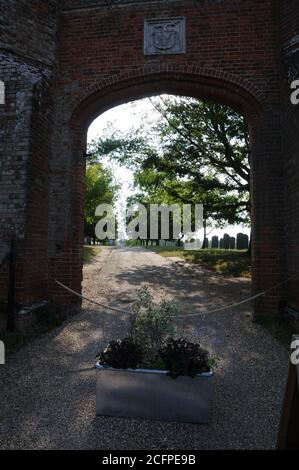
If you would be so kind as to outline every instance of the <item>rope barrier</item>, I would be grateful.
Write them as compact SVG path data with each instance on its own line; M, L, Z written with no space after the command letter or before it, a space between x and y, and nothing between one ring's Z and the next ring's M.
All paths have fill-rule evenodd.
M293 278L288 278L287 280L283 281L264 291L241 301L233 304L228 305L224 307L218 308L214 310L200 311L197 313L181 315L178 318L194 317L198 315L203 315L203 314L207 315L231 309L244 304L252 301L263 296L267 295L267 293L289 282ZM57 280L55 280L55 283L62 288L77 297L88 302L98 306L118 313L130 315L133 313L106 305L90 299L76 292Z
M66 286L60 282L56 280L55 279L55 283L61 287L65 290L81 299L89 302L90 303L94 304L103 308L106 308L110 310L114 311L118 313L122 313L131 314L131 313L124 310L122 310L112 307L102 304L98 302L85 297Z

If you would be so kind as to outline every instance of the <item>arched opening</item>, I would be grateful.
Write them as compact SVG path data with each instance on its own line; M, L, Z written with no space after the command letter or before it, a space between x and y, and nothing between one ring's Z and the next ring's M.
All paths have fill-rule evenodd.
M276 171L270 164L271 153L277 147L269 141L268 135L273 133L273 126L277 126L277 120L271 109L267 108L264 98L249 84L240 84L236 81L216 77L209 73L201 74L182 72L162 72L110 81L111 83L101 83L88 90L74 107L70 121L71 157L73 162L74 180L75 186L72 194L71 205L75 234L64 240L65 247L61 248L69 261L69 249L71 249L72 267L63 278L76 290L80 290L81 282L83 231L83 211L86 144L88 127L95 118L107 110L123 103L160 94L172 94L209 100L230 106L246 118L250 131L252 153L251 157L252 169L251 191L252 197L252 210L253 290L254 294L273 287L281 281L282 277L281 255L279 246L277 225L273 228L272 212L274 203L270 205L269 198L273 198L273 191L264 186L262 195L260 185L273 178L272 174ZM283 287L277 287L265 297L256 299L253 306L256 316L278 315ZM268 245L267 252L260 250L266 235ZM70 297L66 294L60 303L69 303ZM268 269L266 257L272 259L272 268ZM53 262L52 269L58 278L59 274ZM64 264L63 256L60 255L60 263ZM55 286L54 295L58 292ZM274 267L273 256L276 258Z
M221 270L221 264L226 262L228 253L231 257L227 263L237 268L238 257L250 265L249 257L238 248L219 244L215 247L208 246L205 254L203 248L191 253L186 248L186 258L183 253L185 246L181 240L165 241L159 233L158 239L149 238L135 243L127 243L133 240L121 240L118 249L114 250L114 241L101 239L99 259L95 257L92 263L88 263L84 268L84 296L88 298L98 298L105 304L109 303L120 309L124 298L126 312L131 308L138 291L144 285L148 285L155 300L163 291L178 301L187 316L181 327L194 332L195 326L188 318L188 309L199 316L196 321L200 322L201 340L205 337L204 332L212 328L216 331L225 329L221 321L216 328L213 320L207 317L204 322L202 311L210 311L234 303L238 303L241 299L250 297L250 282L241 271L236 273L232 269ZM164 95L152 100L134 100L137 111L139 106L145 107L143 117L135 123L137 128L128 132L136 138L138 128L151 112L159 112L155 107L156 102L183 104L186 111L193 106L193 110L202 102L172 95ZM110 132L102 130L103 135L99 135L99 140L94 141L95 155L91 145L88 148L88 171L101 162L105 152L97 151L98 145L105 148L107 144L103 143L102 138L108 140L108 148L113 147L112 137L117 129L117 121ZM116 106L98 118L103 121L107 113L106 122L117 120L122 113L127 123L132 119L132 109L123 110L124 106ZM117 317L118 328L112 318L104 334L104 339L111 337L116 338L119 333L119 324L123 321ZM193 194L187 196L191 199L180 198L176 195L171 203L194 203L198 197L197 204L202 202L200 188L192 200ZM241 318L250 314L250 301L238 314ZM216 226L214 232L220 239L228 229L222 231ZM141 158L143 141L141 147L136 148L137 159ZM143 204L142 194L135 197L138 203ZM99 199L92 209L95 215L96 206L105 201ZM213 259L217 260L210 270L206 268ZM106 297L105 287L109 282L109 297ZM126 208L126 201L123 197L125 191L121 190L122 196L122 203ZM151 147L149 154L151 159L155 150ZM127 326L125 320L121 331L126 331ZM95 221L89 235L93 235L95 228ZM156 202L163 204L159 194ZM180 262L173 261L173 257L181 258ZM184 268L193 270L191 276ZM226 296L224 290L230 291L230 296ZM234 112L226 108L227 115ZM177 158L178 167L180 164L180 154ZM119 170L123 171L127 167L123 165ZM228 193L228 182L224 191ZM130 158L124 153L124 160ZM242 123L241 115L237 123ZM122 137L116 135L116 141ZM192 263L183 263L186 259ZM151 133L147 126L145 131ZM239 226L238 231L245 230ZM94 246L91 251L97 252ZM154 183L150 182L146 189ZM213 339L217 341L217 333ZM209 109L214 109L212 103ZM183 184L183 178L178 181ZM120 234L116 238L123 238ZM203 259L200 255L207 255ZM95 130L91 133L96 136ZM163 143L156 144L162 147ZM91 135L89 143L93 140ZM167 178L166 185L170 183ZM207 349L211 344L206 344ZM147 140L145 147L149 145ZM141 171L141 177L145 174ZM233 234L237 234L237 228ZM241 280L236 278L243 276ZM222 297L222 301L216 300Z
M101 203L107 203L114 186L110 182L111 191L99 181L110 181L109 170L116 174L120 185L117 206L119 210L133 204L145 204L149 212L149 204L179 204L182 212L184 205L204 204L204 211L202 237L205 242L201 249L250 250L250 153L249 134L245 119L229 107L187 97L180 97L173 95L161 95L156 97L137 100L111 109L98 117L89 128L87 163L87 205L86 236L89 243L96 243L96 207ZM158 240L150 237L151 225L150 220L142 222L144 239L135 240L143 246L153 246L179 248L185 248L186 234L181 233L170 240L163 239L162 234L157 234ZM237 276L242 260L227 256L225 260L214 258L220 272L222 263ZM118 240L130 242L123 223L118 223ZM108 173L102 168L101 164L108 166ZM178 121L180 128L174 124L173 119ZM95 201L95 191L98 191L98 200ZM204 255L202 250L195 255ZM98 179L94 179L97 172Z
M163 93L206 99L229 105L247 117L250 128L252 152L252 180L251 184L253 201L253 258L254 262L253 277L253 292L256 293L280 281L279 266L267 265L267 260L273 259L273 253L278 254L277 232L273 232L273 226L267 225L266 232L264 222L272 219L273 213L269 203L271 197L267 180L272 171L270 163L272 148L267 130L273 126L274 120L270 112L257 99L240 87L215 79L199 81L193 78L162 75L116 83L88 95L74 110L71 122L72 161L75 168L72 223L74 227L81 227L80 231L76 230L70 241L72 248L70 273L61 281L75 290L80 290L81 278L73 275L81 273L82 264L83 226L83 197L86 145L86 136L88 127L95 117L114 106L134 100ZM231 390L231 396L236 396L235 380L229 383L232 371L242 378L243 384L256 374L262 374L266 366L275 368L275 364L270 357L270 349L265 356L263 340L256 340L254 352L246 341L247 334L256 335L246 314L250 312L250 303L245 310L238 311L236 316L230 313L226 316L216 314L207 320L199 315L189 326L196 328L201 338L214 348L221 358L218 378L220 386L219 390ZM179 301L183 305L185 300L184 311L191 307L191 314L199 305L206 307L217 304L216 299L196 290L198 282L196 278L192 279L191 290L194 294L192 300L186 295L188 288L182 284L183 274L177 266L170 268L163 264L154 266L152 260L134 268L135 276L129 263L134 254L129 252L123 260L123 271L117 273L118 291L118 298L115 306L125 310L129 309L131 300L131 291L126 298L126 286L130 283L138 283L141 276L144 282L150 281L159 291L159 276L180 295ZM254 305L256 315L277 313L277 298L278 292L276 288L275 295L268 297L259 304ZM103 300L115 300L114 294L116 289L111 283L111 278L107 276L102 287ZM108 340L110 331L114 337L120 330L124 331L124 323L117 317L117 327L111 316L107 315ZM251 409L258 407L262 410L266 409L264 396L257 396L254 388L254 393L250 394ZM218 413L227 412L227 421L235 416L226 408L222 408L221 400L218 400ZM249 400L244 387L237 390L239 402ZM263 251L263 240L265 236L270 238L270 250ZM104 261L105 265L113 264L115 260L109 258ZM68 246L66 246L66 258L69 266ZM208 290L213 292L213 286L209 283ZM263 195L258 189L263 184ZM227 285L222 285L223 292L227 290ZM250 432L257 431L253 425ZM184 324L189 328L188 319ZM238 351L242 351L239 358ZM255 374L251 374L254 367Z

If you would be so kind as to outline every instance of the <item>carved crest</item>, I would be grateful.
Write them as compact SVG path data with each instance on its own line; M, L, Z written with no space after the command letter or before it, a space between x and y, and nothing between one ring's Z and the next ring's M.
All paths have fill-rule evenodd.
M153 36L153 43L155 48L163 51L175 48L175 46L179 44L179 33L175 28L178 23L167 23L163 25L158 25L154 27Z
M169 19L153 20L147 20L145 23L145 55L162 54L171 54L184 53L186 40L185 37L185 18L167 18Z

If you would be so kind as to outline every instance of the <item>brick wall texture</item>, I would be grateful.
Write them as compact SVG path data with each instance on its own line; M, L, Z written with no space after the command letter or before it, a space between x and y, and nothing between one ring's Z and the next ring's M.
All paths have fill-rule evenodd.
M292 276L291 281L255 301L253 307L256 316L278 315L286 303L299 309L298 269L299 261L299 150L298 146L299 108L290 103L290 84L299 70L296 38L299 33L299 4L296 0L79 0L0 0L0 79L6 84L6 104L0 106L0 215L1 221L0 270L0 300L4 301L7 293L7 255L12 234L17 238L17 302L26 305L42 299L51 299L61 306L70 305L75 300L55 286L54 279L58 279L77 291L81 289L82 271L83 216L86 133L89 125L99 114L116 105L135 99L164 92L188 95L228 104L246 116L250 127L252 151L253 241L253 292L258 293ZM145 56L143 48L144 19L185 16L187 29L187 49L185 54Z

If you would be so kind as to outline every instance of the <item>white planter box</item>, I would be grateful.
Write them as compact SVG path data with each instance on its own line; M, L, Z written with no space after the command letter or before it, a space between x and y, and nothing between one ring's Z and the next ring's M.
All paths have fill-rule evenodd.
M122 370L103 367L97 364L97 416L136 417L154 420L205 424L210 422L210 405L213 388L213 372L199 375L194 378L182 376L174 380L165 371L153 370Z

